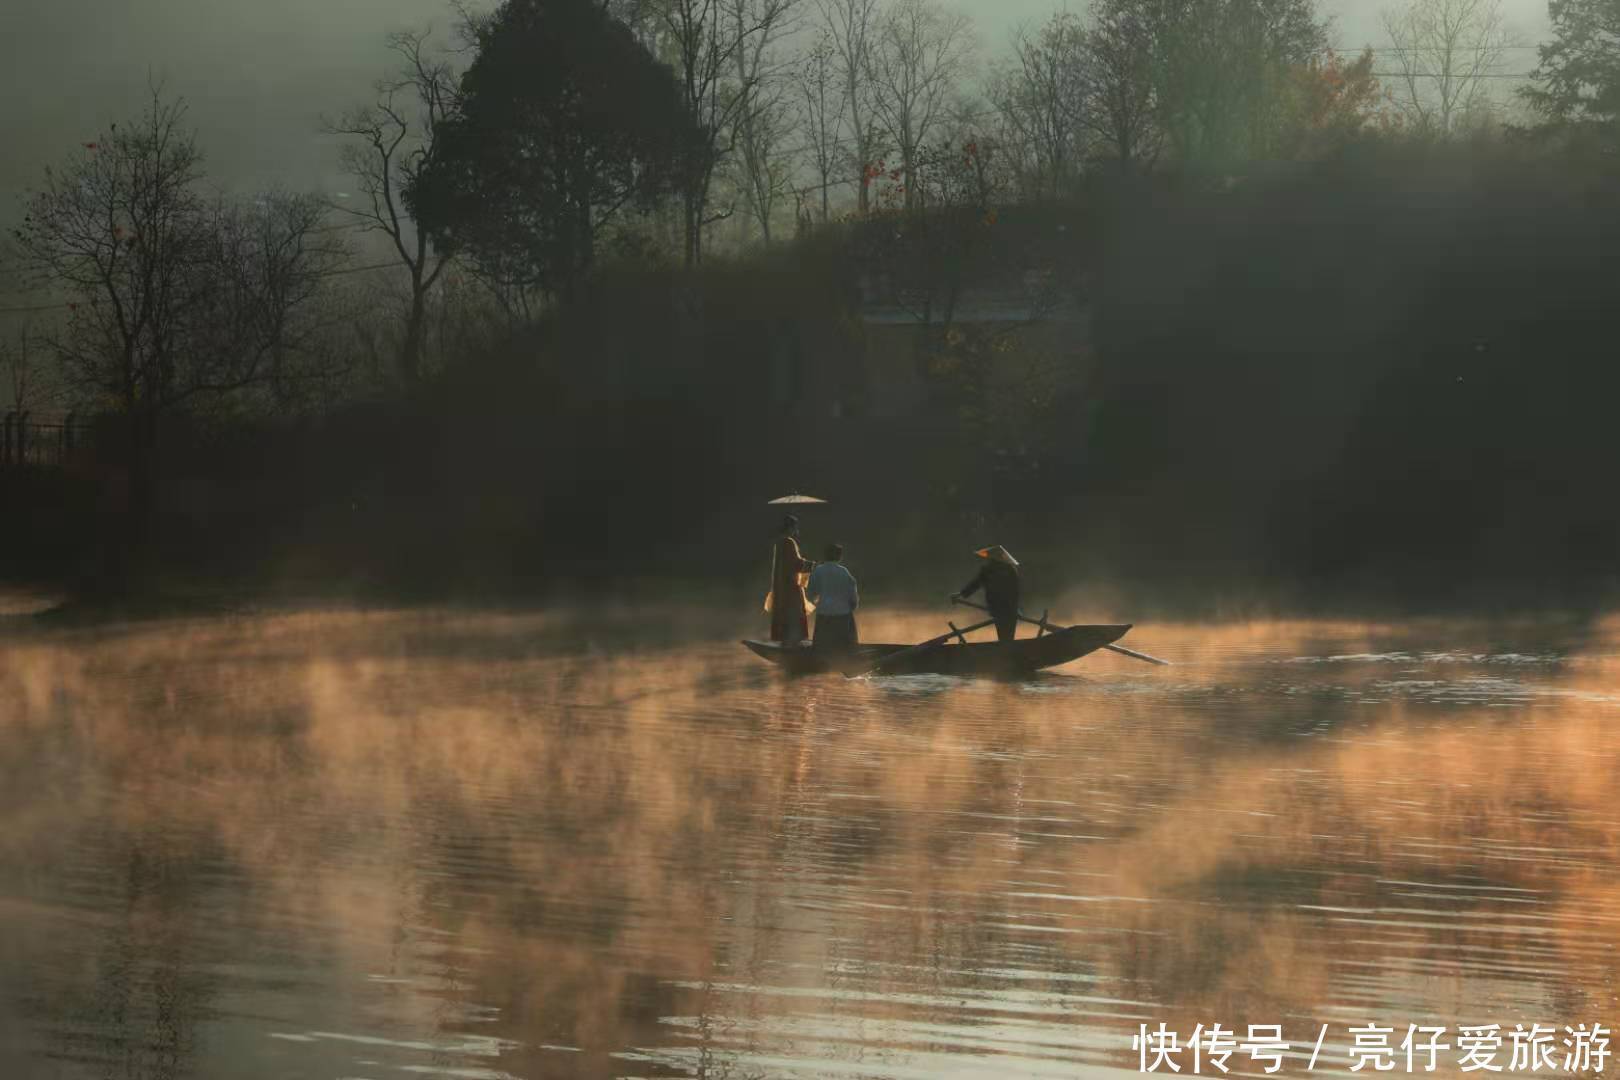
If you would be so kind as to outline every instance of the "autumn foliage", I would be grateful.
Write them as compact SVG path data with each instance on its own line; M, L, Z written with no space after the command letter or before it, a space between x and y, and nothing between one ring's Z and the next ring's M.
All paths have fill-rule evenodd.
M1292 69L1290 82L1292 118L1285 132L1283 149L1287 157L1314 159L1368 132L1389 130L1396 121L1388 106L1388 96L1373 73L1374 54L1368 49L1347 65L1337 53L1327 53L1309 63Z

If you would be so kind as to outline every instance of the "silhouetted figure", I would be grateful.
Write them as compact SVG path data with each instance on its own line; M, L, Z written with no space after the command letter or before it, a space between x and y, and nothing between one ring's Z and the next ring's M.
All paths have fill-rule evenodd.
M1016 636L1020 599L1020 580L1017 561L1002 547L998 545L978 550L975 554L984 561L977 575L952 598L965 599L983 587L990 615L994 620L1000 642L1012 642Z
M850 651L858 644L858 632L855 615L859 603L858 586L853 574L842 564L843 548L837 544L830 544L824 554L824 561L817 565L810 575L806 591L809 599L816 605L814 644L819 649Z
M804 585L808 574L815 566L814 562L802 558L798 544L798 519L792 515L787 515L773 553L772 589L770 595L771 639L786 645L801 645L810 637L809 632Z

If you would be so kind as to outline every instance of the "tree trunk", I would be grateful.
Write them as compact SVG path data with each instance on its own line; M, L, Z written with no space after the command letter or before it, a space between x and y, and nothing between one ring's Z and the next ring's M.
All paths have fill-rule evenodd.
M154 507L156 456L156 418L144 405L137 404L125 410L125 460L128 487L124 497L106 508L110 511L108 525L102 532L101 555L90 586L103 597L118 597L128 593L140 570L150 546Z
M426 299L420 271L413 272L411 305L407 320L405 339L401 349L399 361L401 379L407 387L414 387L419 381L421 356L426 307Z
M684 193L683 204L684 230L685 235L684 266L690 270L701 263L703 218L708 182L707 177L693 181L691 187Z
M140 550L148 540L155 507L154 503L157 438L157 418L154 410L148 407L138 409L132 418L130 531L129 538L133 547Z
M683 198L683 266L689 270L694 267L696 260L695 236L696 232L696 215L693 208L693 195L688 191Z

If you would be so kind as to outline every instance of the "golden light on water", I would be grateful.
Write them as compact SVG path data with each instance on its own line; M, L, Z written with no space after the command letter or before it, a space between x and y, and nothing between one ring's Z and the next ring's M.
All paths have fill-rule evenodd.
M1002 1076L1136 1069L1129 1039L1138 1024L1281 1023L1295 1040L1349 1024L1620 1021L1612 974L1620 926L1620 813L1613 796L1620 624L1263 622L1145 626L1125 641L1177 662L1158 670L1106 653L1022 685L918 678L787 680L740 649L725 615L673 611L606 619L559 614L332 611L17 634L0 654L0 787L0 1074L71 1076L619 1076ZM898 615L862 626L867 638L917 639L938 617Z

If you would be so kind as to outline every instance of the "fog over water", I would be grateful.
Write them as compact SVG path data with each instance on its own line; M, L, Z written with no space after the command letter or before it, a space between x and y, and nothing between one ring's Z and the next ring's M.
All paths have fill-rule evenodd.
M21 413L5 426L0 568L38 592L0 591L0 1080L457 1077L949 1078L1135 1075L1139 1027L1281 1025L1290 1073L1347 1073L1352 1025L1543 1025L1620 1027L1619 615L1620 512L1611 498L1619 221L1612 149L1556 124L1543 142L1368 132L1372 85L1277 53L1253 101L1188 120L1204 63L1167 30L1152 55L1155 132L1184 138L1164 170L1119 139L1120 170L1077 170L1082 143L1001 181L977 139L877 175L879 214L810 226L786 193L699 257L706 212L735 209L646 118L670 88L598 111L571 133L649 176L687 181L661 203L648 249L581 223L633 191L581 196L566 216L517 198L548 187L509 179L556 142L555 112L522 107L473 125L421 184L423 225L467 256L399 300L364 248L327 263L322 215L174 207L125 223L117 201L34 203L49 303L21 296L18 260L0 243L0 395ZM153 79L188 103L210 182L228 191L352 189L320 120L363 102L393 65L388 32L454 22L446 0L19 0L0 7L0 56L14 92L0 122L0 226L50 163L79 156L69 194L149 175L86 141L139 109ZM1106 652L1023 681L783 676L737 642L763 633L773 493L831 498L803 554L846 540L862 577L862 639L914 643L973 616L944 602L984 543L1007 544L1025 561L1024 601L1067 621L1140 623L1121 643L1174 662L1159 668ZM1304 611L1508 611L1534 601L1533 619L1192 619L1287 602ZM1055 0L971 0L986 60ZM513 226L531 218L530 296L483 295ZM1382 45L1378 0L1330 0L1338 46ZM1547 25L1544 1L1503 0L1522 73ZM594 45L581 69L601 86L646 55ZM328 605L220 613L226 596L325 597ZM507 140L511 115L538 112L532 140Z
M1620 814L1613 797L1620 623L1292 622L1153 626L1125 640L1176 662L1164 670L1103 653L1032 681L1008 684L928 678L786 680L737 646L730 613L679 610L501 615L405 610L262 615L7 633L0 673L0 1075L37 1077L1068 1076L1134 1072L1136 1025L1283 1024L1299 1074L1321 1024L1331 1027L1316 1072L1344 1072L1349 1024L1614 1023ZM939 620L890 616L870 619L869 636L914 641Z

